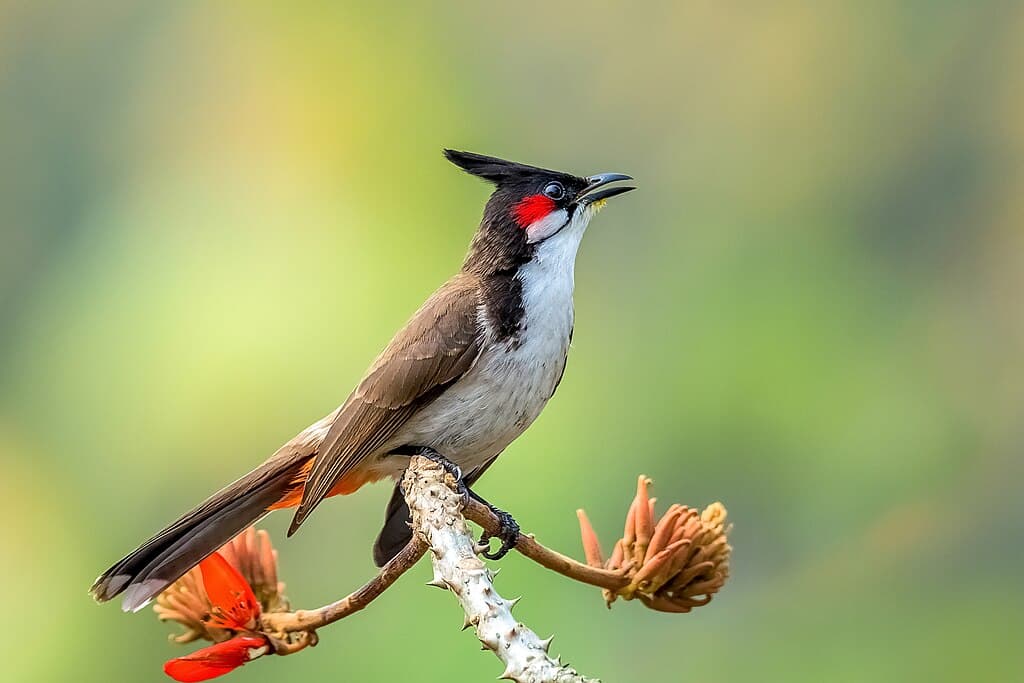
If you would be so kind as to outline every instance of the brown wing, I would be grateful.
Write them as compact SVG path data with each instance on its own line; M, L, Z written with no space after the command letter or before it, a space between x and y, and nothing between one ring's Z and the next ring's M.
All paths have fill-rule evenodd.
M478 290L473 276L459 274L432 295L375 361L366 375L335 417L321 447L305 485L301 502L296 511L289 532L290 536L341 478L354 469L361 461L384 445L419 408L435 398L471 367L480 352L477 316Z

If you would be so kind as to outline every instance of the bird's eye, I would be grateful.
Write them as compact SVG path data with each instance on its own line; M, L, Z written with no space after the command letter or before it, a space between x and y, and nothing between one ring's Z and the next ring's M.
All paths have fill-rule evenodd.
M551 182L544 187L543 194L553 200L561 200L565 195L565 190L561 183L557 182Z

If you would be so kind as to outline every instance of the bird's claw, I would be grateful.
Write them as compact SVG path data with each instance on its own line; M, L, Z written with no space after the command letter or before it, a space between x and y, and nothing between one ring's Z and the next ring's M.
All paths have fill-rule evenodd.
M459 483L460 487L464 488L462 471L459 466L432 448L424 447L418 454L439 465Z
M449 474L454 478L457 484L457 491L462 498L462 507L468 505L471 496L469 488L464 482L461 468L456 464L435 450L425 446L418 454L440 466Z
M497 517L500 525L498 533L493 537L485 531L481 537L480 544L488 549L481 550L481 555L490 560L498 560L505 556L516 544L520 535L520 527L511 514L493 506L489 507ZM489 542L491 538L497 538L501 540L501 546L493 553L489 551Z

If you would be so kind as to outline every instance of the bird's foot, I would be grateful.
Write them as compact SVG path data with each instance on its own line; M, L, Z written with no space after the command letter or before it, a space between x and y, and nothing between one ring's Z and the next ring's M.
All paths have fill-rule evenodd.
M517 544L520 534L520 527L511 514L492 505L475 493L466 485L461 468L453 462L431 447L423 446L411 451L407 451L401 454L420 455L439 465L457 481L458 492L464 498L464 505L469 502L470 497L474 498L487 506L499 520L499 532L493 536L485 531L481 537L480 544L485 548L480 552L486 559L497 560L505 556ZM489 542L494 537L501 541L500 547L493 554L489 549Z
M463 499L463 506L469 501L470 491L463 478L463 474L461 468L456 464L432 448L424 446L418 449L416 454L426 458L440 466L457 481L457 491Z
M426 458L431 461L441 466L445 471L453 476L461 484L463 477L461 469L458 465L451 461L434 449L429 447L421 447L416 454Z
M480 544L486 548L480 552L486 558L492 560L498 560L504 557L517 543L520 535L520 527L511 514L488 503L487 505L499 520L499 532L494 536L485 531L480 538ZM488 546L492 537L500 540L501 544L497 551L491 553Z

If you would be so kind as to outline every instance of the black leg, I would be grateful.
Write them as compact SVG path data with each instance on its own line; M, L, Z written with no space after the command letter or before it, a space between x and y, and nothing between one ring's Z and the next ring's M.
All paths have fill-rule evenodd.
M470 497L485 505L498 517L500 525L499 532L495 537L502 541L498 550L492 553L488 549L480 553L488 559L498 560L504 557L516 544L520 535L520 527L511 514L491 504L473 491L468 488ZM480 543L487 546L492 536L485 531L481 537Z

